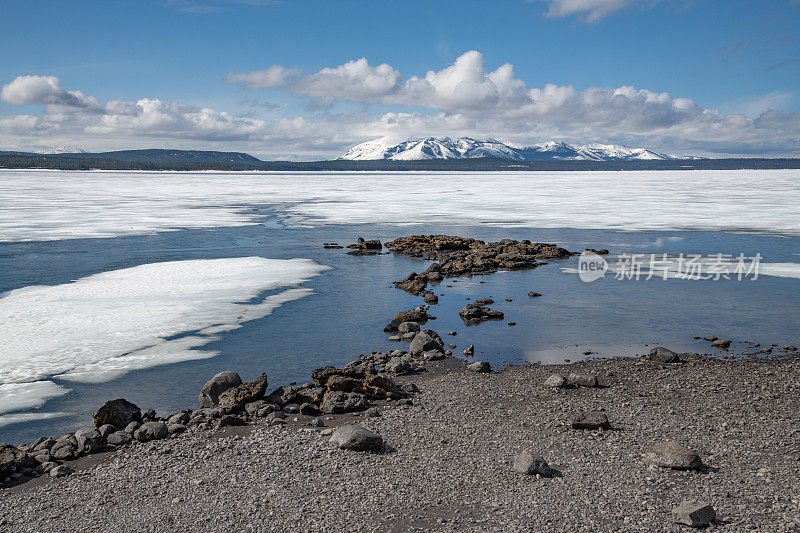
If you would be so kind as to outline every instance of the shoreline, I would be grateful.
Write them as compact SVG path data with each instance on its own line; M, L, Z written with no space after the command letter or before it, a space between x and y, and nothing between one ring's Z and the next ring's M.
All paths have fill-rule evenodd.
M261 420L245 427L190 431L174 438L138 444L99 456L82 459L85 468L65 478L3 490L0 524L14 531L62 531L66 524L45 511L76 506L86 512L68 513L71 529L82 529L98 518L128 530L150 530L137 520L158 493L164 502L155 513L164 519L178 511L167 503L182 504L173 527L189 526L183 519L231 504L231 496L243 501L270 485L280 503L265 503L255 517L225 522L224 515L204 521L211 531L253 521L264 530L280 529L293 522L308 530L323 525L315 519L328 516L346 501L357 511L352 517L337 516L333 529L357 527L362 519L366 530L536 528L570 529L575 526L624 530L677 531L669 516L671 508L685 499L708 499L726 530L791 531L800 526L800 503L794 496L800 487L800 447L792 435L800 422L800 354L743 360L728 360L697 355L683 356L685 363L659 363L647 357L605 359L558 365L509 365L494 373L471 373L455 358L432 363L430 372L398 377L398 383L418 385L410 405L379 403L380 417L362 413L338 415L323 428L310 427L304 414L280 428ZM706 468L698 473L648 467L641 456L650 446L673 438L697 452ZM355 422L382 435L387 448L380 454L336 450L321 430ZM521 447L535 448L560 475L541 479L512 472L511 461ZM548 376L561 372L596 373L600 387L550 388L542 385ZM569 421L577 412L602 408L611 422L611 430L582 431L569 428ZM381 495L394 517L390 524L384 512L367 520L364 513L377 503L368 490L373 483L404 496L394 503L389 492ZM299 485L276 481L286 476L309 476L318 471L319 495L309 492L309 479ZM87 505L111 488L108 506L89 512ZM348 499L334 489L344 483L366 500ZM297 512L305 497L315 513ZM204 505L191 503L200 491ZM247 487L239 483L239 476L248 477ZM227 497L217 504L217 490ZM229 467L235 476L222 475Z
M95 413L95 427L2 450L0 497L9 502L8 511L0 511L0 526L18 526L20 531L62 529L39 512L35 527L15 515L42 499L103 490L91 483L98 476L113 486L126 478L135 482L114 490L131 498L148 493L151 480L130 478L140 466L156 464L171 473L188 467L184 461L169 462L169 456L195 457L196 450L224 442L217 455L205 458L234 469L263 459L263 441L279 446L278 463L295 464L296 457L306 457L312 463L322 455L337 465L334 474L366 460L368 476L383 476L381 459L402 458L403 468L417 471L437 457L455 473L469 479L472 464L483 464L487 491L505 487L517 505L527 479L510 466L519 450L531 450L549 463L536 483L574 482L587 495L602 499L609 490L623 500L626 516L603 519L598 509L580 516L594 529L614 523L614 529L672 530L666 501L675 506L686 500L707 500L717 509L719 524L748 525L751 518L726 507L738 487L728 479L724 499L709 482L722 472L726 454L737 456L743 449L715 450L721 434L739 426L744 412L760 425L747 435L749 448L773 441L782 446L780 417L794 428L800 420L798 399L800 354L790 345L765 358L772 347L737 356L728 352L729 340L706 337L720 354L678 354L662 347L652 348L650 356L591 358L565 364L508 364L493 373L488 362L474 360L474 346L464 349L464 360L453 356L456 346L425 325L438 301L430 288L451 277L490 273L500 269L533 269L549 260L575 254L554 245L506 239L493 243L442 235L403 237L385 245L394 252L436 261L420 274L414 272L394 283L397 288L422 298L427 304L397 314L383 331L402 349L373 352L340 368L324 367L312 371L313 384L279 387L268 394L266 374L244 384L235 372L222 372L209 380L200 395L201 408L163 416L120 400L109 401ZM703 466L694 473L672 473L685 483L664 478L666 486L683 485L684 498L670 494L637 515L617 477L624 469L653 471L641 462L641 456L659 441L652 435L678 441L696 451ZM518 508L511 515L493 514L502 504L429 514L415 500L396 510L404 531L415 527L457 529L566 527L570 522L563 512L581 504L569 490L546 523ZM797 492L800 469L800 445L787 449L788 465L774 457L761 460L789 475L775 496L786 517L787 531L800 526L800 508L795 500L782 507L780 495ZM377 431L382 439L378 455L337 450L328 437L338 427L353 424ZM469 300L459 314L466 327L505 317L491 308L493 299ZM449 471L434 471L435 477L413 488L429 494L452 481ZM761 410L744 400L764 401L763 392L774 388L782 393L769 395L771 419L761 420ZM594 443L600 458L613 458L616 472L574 447ZM374 255L382 243L360 239L351 255ZM735 478L750 468L765 479L764 470L739 459L730 472ZM191 472L186 471L163 486L165 495L173 493ZM293 519L311 530L320 525L304 515ZM204 476L196 485L205 485L209 466L200 462L193 465ZM271 492L292 495L295 488L277 483ZM127 516L119 516L119 527L140 530ZM654 476L647 476L636 494L646 493ZM261 464L280 479L279 464ZM358 527L358 522L344 522L334 529ZM324 493L339 486L323 479ZM452 491L445 500L456 501L464 494ZM788 369L789 380L779 381L779 372ZM394 490L399 490L389 477L381 480ZM231 455L228 445L245 446ZM384 522L372 529L393 530ZM323 460L317 467L327 469L331 462ZM417 455L402 455L409 446ZM767 487L757 479L763 497ZM331 506L324 498L316 507ZM605 488L599 493L593 480ZM762 382L751 380L762 373Z

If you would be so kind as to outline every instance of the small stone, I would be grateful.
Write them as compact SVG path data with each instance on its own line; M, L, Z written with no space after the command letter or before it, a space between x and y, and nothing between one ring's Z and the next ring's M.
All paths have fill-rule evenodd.
M567 379L563 376L559 374L553 374L546 379L543 384L545 387L556 388L565 388L567 385Z
M314 427L324 427L324 423L321 419L315 418L308 422L308 425Z
M571 373L568 377L568 381L570 385L581 387L598 387L598 379L596 375L592 374L587 374Z
M508 326L516 326L517 324L517 323L512 321L507 323Z
M464 349L463 351L463 355L467 357L471 357L475 355L475 350L474 345L470 345L470 346Z
M345 449L355 451L366 451L379 452L383 450L383 440L381 436L356 425L339 426L333 431L330 441L341 449Z
M709 335L711 336L704 336L703 339L707 341L712 342L716 341L718 338L719 337Z
M60 465L54 467L49 471L49 475L53 478L59 478L67 476L73 473L73 469L66 465Z
M650 465L678 470L699 470L702 466L702 461L698 455L684 446L674 441L667 442L658 444L650 448L645 454L645 462Z
M528 291L528 296L533 298L534 297L538 297L542 296L541 294L535 291L530 291L529 293Z
M329 436L332 434L333 430L332 428L327 428L323 430L320 433L321 436Z
M477 361L466 366L467 370L478 373L486 373L491 372L491 366L489 362L485 361Z
M721 339L717 339L711 344L715 347L723 349L727 349L731 344L731 340Z
M457 336L457 331L449 331L447 334L450 336Z
M382 416L382 413L378 407L373 407L366 410L365 413L366 416L371 418L372 417L378 417Z
M546 461L542 457L527 450L522 450L514 459L513 467L516 472L526 475L539 475L543 477L550 477L554 474Z
M610 429L610 424L606 415L597 411L588 411L590 412L581 413L572 420L571 425L572 429L587 430Z
M393 336L389 336L388 339L389 341L393 341L398 342L396 341L401 341L401 337L397 335L391 335Z
M706 527L715 521L716 515L716 511L711 505L706 502L684 501L672 509L672 517L675 523L686 525L693 527Z

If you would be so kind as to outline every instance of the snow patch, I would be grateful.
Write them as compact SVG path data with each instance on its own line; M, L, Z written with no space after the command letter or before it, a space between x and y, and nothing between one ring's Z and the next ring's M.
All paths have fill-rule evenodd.
M306 259L279 260L256 257L154 263L101 273L56 286L31 286L7 292L0 302L0 414L41 406L46 400L69 391L50 380L92 383L108 381L133 370L215 356L216 352L195 349L219 338L216 334L238 328L245 322L265 317L282 304L311 294L312 290L296 286L330 268ZM289 287L258 302L250 302L265 292Z

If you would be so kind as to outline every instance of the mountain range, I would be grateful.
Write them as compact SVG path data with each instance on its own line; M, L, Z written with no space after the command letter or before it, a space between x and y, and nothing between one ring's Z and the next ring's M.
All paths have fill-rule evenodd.
M340 159L345 160L400 160L405 161L416 160L493 158L527 161L563 160L570 161L617 161L640 160L665 160L674 158L643 148L630 148L625 146L605 144L572 145L559 141L552 141L524 147L515 147L496 140L478 140L466 137L456 139L427 137L419 139L412 139L396 144L383 138L365 142L348 150Z

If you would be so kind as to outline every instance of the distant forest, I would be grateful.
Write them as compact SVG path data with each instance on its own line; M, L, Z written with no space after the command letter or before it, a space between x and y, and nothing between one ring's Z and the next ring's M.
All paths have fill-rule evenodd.
M13 169L31 168L65 170L130 170L163 171L400 171L527 171L533 170L552 171L670 170L729 170L752 169L800 169L800 158L750 158L662 160L600 161L568 161L560 160L538 161L518 161L496 158L404 161L382 160L364 161L336 160L307 162L263 161L244 153L184 150L155 150L131 150L114 152L48 155L22 152L0 152L0 168Z

